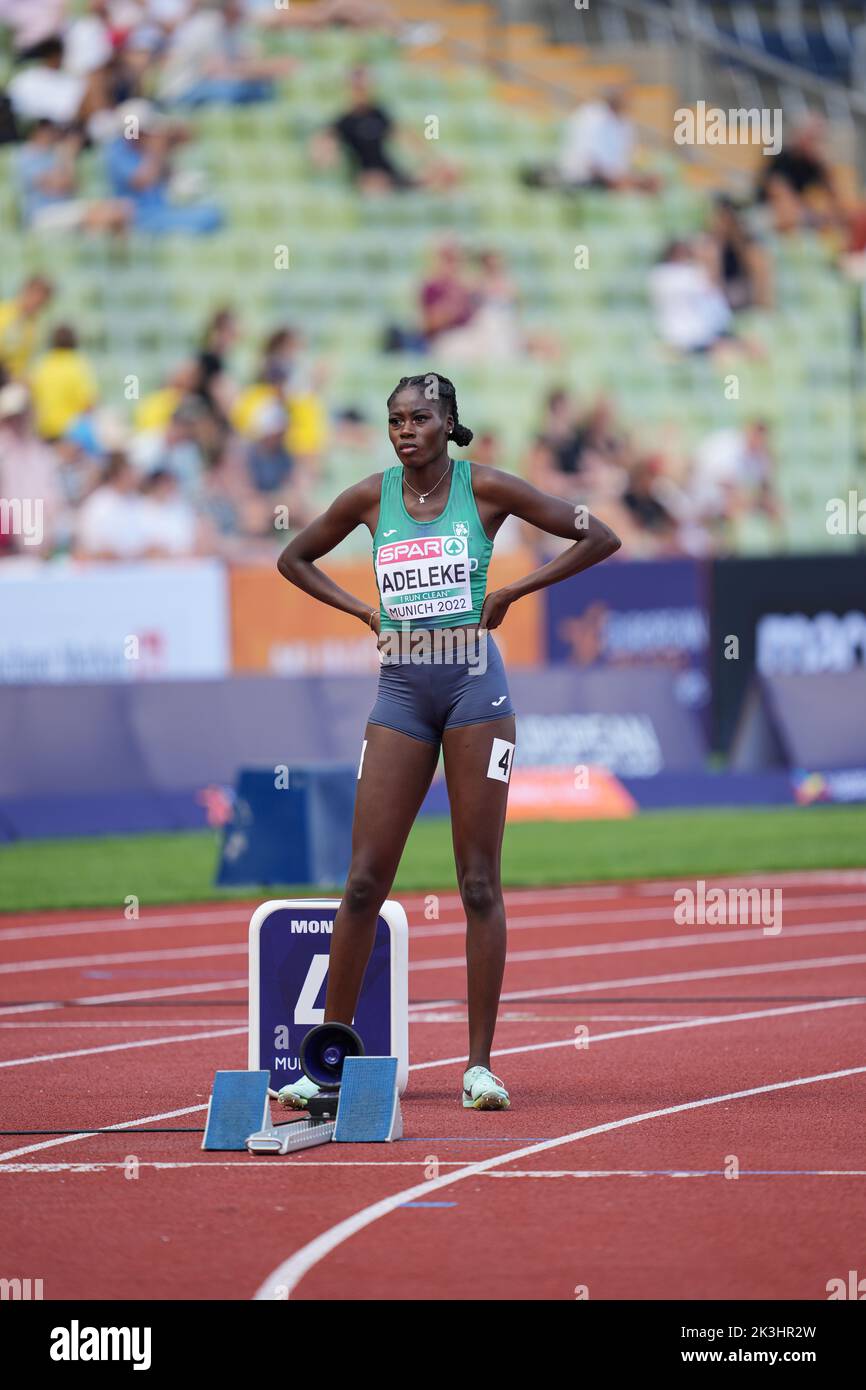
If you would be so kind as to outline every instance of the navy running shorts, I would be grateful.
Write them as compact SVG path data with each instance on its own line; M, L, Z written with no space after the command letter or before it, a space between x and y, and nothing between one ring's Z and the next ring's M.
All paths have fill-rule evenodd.
M485 637L462 652L452 651L453 660L444 659L447 652L435 652L425 660L408 660L404 650L397 659L390 659L387 652L382 655L377 698L369 718L370 723L383 725L423 741L438 744L446 729L498 719L514 713L501 654L489 631Z

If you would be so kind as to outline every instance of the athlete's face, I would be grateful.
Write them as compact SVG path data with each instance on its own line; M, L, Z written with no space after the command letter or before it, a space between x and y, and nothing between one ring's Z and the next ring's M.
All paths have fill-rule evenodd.
M408 467L418 467L438 461L447 454L448 435L453 427L453 416L444 412L438 400L428 400L421 388L405 388L392 399L389 409L389 437L400 460Z

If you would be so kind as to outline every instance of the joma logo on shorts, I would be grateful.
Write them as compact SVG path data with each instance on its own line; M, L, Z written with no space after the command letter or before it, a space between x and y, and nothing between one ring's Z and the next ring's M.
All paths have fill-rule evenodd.
M333 921L328 920L306 919L301 920L297 919L292 919L291 924L291 930L292 934L300 933L303 934L332 933L333 929Z

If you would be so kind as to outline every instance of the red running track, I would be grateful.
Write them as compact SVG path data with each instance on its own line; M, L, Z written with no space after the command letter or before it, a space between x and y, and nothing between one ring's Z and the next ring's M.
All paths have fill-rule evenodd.
M783 890L783 930L770 936L758 926L676 926L672 883L509 891L509 955L495 1066L513 1094L510 1113L475 1113L458 1104L465 1045L464 917L456 895L442 894L438 921L426 920L421 897L404 897L410 923L411 1079L403 1104L406 1139L391 1146L326 1147L285 1159L202 1153L200 1130L214 1069L245 1066L246 929L252 905L225 903L155 909L131 923L107 912L30 914L0 922L0 1079L4 1131L118 1128L112 1135L6 1135L0 1139L0 1218L4 1235L3 1277L42 1278L46 1299L186 1298L805 1299L826 1298L827 1282L862 1266L866 1192L862 1118L866 1104L866 872L765 875L754 884ZM197 1132L141 1133L142 1126Z

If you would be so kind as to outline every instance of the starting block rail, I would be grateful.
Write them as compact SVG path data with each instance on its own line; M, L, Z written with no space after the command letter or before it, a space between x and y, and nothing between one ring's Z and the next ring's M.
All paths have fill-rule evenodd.
M331 1142L334 1136L335 1121L302 1120L270 1126L248 1136L245 1142L246 1150L252 1154L284 1154Z

